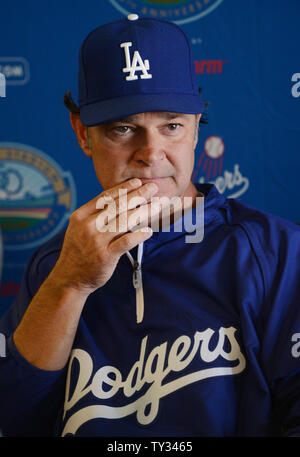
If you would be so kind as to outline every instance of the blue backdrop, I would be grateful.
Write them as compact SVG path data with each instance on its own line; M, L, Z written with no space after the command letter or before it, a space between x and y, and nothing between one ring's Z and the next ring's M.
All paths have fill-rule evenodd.
M300 222L299 189L300 153L300 71L299 32L300 0L179 0L175 1L141 0L15 0L1 4L0 14L0 164L0 221L4 244L3 269L0 287L0 314L11 304L17 292L25 266L35 249L66 225L71 212L101 192L91 162L80 150L70 125L68 113L62 102L64 93L70 89L77 99L77 59L79 47L86 34L100 24L120 18L129 13L168 19L181 25L191 41L198 81L204 100L209 102L208 116L209 124L201 127L193 178L199 182L214 182L221 193L296 222Z

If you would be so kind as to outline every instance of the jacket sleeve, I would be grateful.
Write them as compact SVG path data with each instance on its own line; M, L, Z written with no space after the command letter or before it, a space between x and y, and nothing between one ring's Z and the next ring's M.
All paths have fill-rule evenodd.
M30 260L25 270L22 280L20 290L15 301L0 319L0 430L4 436L51 436L55 434L55 424L62 410L64 396L66 369L54 371L41 370L29 363L18 351L13 342L13 333L35 293L44 279L38 273L38 250Z
M270 216L244 225L259 262L264 284L265 298L260 314L260 339L261 343L260 358L260 363L271 392L273 401L273 416L283 436L300 436L300 229L297 225L274 216Z

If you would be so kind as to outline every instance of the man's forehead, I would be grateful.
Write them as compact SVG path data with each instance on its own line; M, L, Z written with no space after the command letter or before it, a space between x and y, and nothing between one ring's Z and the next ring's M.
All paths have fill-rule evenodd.
M172 119L180 117L185 117L187 118L194 115L182 113L173 112L165 111L154 111L150 112L140 113L132 115L131 115L117 119L111 122L135 122L142 118L146 115L150 115L151 116L169 120L170 119Z

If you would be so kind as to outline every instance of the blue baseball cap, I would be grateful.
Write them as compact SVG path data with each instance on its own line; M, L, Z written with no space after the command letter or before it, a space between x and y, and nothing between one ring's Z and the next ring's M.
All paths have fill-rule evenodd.
M191 114L203 113L205 106L197 88L196 81L195 68L188 39L182 30L175 24L167 21L145 17L140 18L135 14L131 14L127 17L98 27L91 32L82 43L79 54L79 95L80 117L82 123L87 126L91 126L123 118L127 116L143 112L158 111L166 111Z

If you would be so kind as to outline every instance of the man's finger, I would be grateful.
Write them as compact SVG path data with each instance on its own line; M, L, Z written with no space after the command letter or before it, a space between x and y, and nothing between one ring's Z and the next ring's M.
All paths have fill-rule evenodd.
M151 227L145 227L135 231L126 233L118 238L112 241L108 247L112 254L119 256L132 249L139 244L145 241L151 237L153 233Z
M75 212L79 221L97 212L98 212L97 205L98 200L104 197L109 200L116 198L119 194L119 189L127 189L128 192L131 192L142 185L142 181L138 178L134 178L127 181L123 182L112 188L104 191L100 194L73 212Z
M154 206L149 202L144 204L137 208L127 211L125 211L112 218L108 221L110 214L105 211L99 213L96 219L96 227L99 232L104 233L111 233L113 236L133 230L138 227L142 227L146 225L149 225L149 221L159 215L161 208L160 204Z
M144 185L136 190L128 194L126 189L118 189L119 196L114 199L109 195L100 197L97 203L97 207L100 211L102 209L97 216L96 221L96 226L99 231L103 227L111 222L123 213L127 212L138 207L139 206L146 205L152 196L157 192L158 188L155 183L149 183Z
M130 192L135 189L142 186L142 181L138 178L133 178L129 180L124 182L110 189L108 189L102 192L98 197L97 201L103 197L106 198L110 198L114 199L118 198L119 194L119 190L122 189L126 190Z

